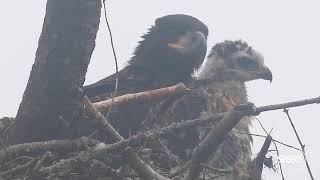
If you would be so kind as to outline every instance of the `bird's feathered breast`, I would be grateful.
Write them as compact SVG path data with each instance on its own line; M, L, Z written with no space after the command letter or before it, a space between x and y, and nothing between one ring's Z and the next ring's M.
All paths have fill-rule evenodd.
M210 99L211 108L206 112L213 113L217 113L226 112L238 105L248 102L247 91L244 83L237 81L214 81L210 82L210 80L208 80L209 82L203 87L207 93L208 93L212 96L210 96L211 100ZM243 130L247 132L248 130L248 126L251 125L251 119L249 118L243 118L237 125L235 128L238 128L238 130Z

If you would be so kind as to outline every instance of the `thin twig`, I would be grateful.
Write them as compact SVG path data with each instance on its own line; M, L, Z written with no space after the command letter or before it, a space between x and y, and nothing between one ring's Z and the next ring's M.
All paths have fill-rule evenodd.
M140 175L144 175L142 177L143 179L164 180L170 180L156 172L142 160L137 156L135 152L131 147L128 147L122 152L127 155L125 156L133 169Z
M278 159L279 166L282 178L282 180L286 180L284 178L283 170L282 169L282 165L280 159ZM260 120L256 118L256 119L259 123L261 127L265 132L268 136L268 133L261 122L260 121ZM280 155L277 145L273 139L272 140L272 141L276 149L277 154L278 158ZM288 102L287 104L289 104ZM269 107L271 107L270 105Z
M312 180L314 180L314 178L312 174L311 169L308 162L305 152L305 146L302 142L299 136L294 124L293 123L293 122L289 113L289 110L288 109L284 109L284 111L286 114L288 118L293 129L297 139L301 147L303 156L305 161L306 166L309 174Z
M112 168L108 166L104 163L100 161L94 159L90 165L89 172L90 175L91 173L91 178L89 179L110 179L108 178L115 179L124 179L122 173L120 173Z
M282 160L278 159L279 166L282 179L283 180L285 180L283 171L281 161ZM276 143L274 142L276 141L272 141L275 147L276 151L278 157L280 157L280 154Z
M191 161L190 160L186 162L183 166L178 168L178 169L168 175L168 178L173 178L186 170L189 166Z
M227 173L231 173L234 171L231 169L222 169L213 167L208 165L204 163L201 163L201 167L202 165L203 167L211 170L217 173L225 174Z
M110 118L109 117L109 115L111 111L113 102L114 102L114 99L116 96L118 88L118 63L116 54L114 45L112 33L110 25L108 21L107 15L106 8L105 0L103 0L103 6L105 18L105 22L106 22L110 38L110 41L111 45L114 58L116 71L115 74L115 86L113 95L112 99L112 103L111 103L110 107L106 116L106 119Z
M250 135L253 136L266 138L267 137L266 135L262 135L251 133L242 132L236 131L230 131L232 132L240 134ZM289 144L284 143L273 138L272 140L280 144L296 150L301 151L301 149L293 146L291 145L287 145Z
M268 136L264 135L257 134L251 133L249 133L237 131L232 130L231 132L240 134L249 135L253 136L266 138ZM274 141L280 144L296 150L301 151L301 149L291 145L289 145L273 138ZM202 125L202 128L212 129L212 127L203 127ZM269 133L270 135L270 132Z
M44 154L37 163L34 168L33 171L38 172L40 169L46 162L47 161L53 157L52 153L50 151L46 151Z
M31 160L34 158L27 156L21 156L17 158L12 160L4 165L0 167L2 169L6 168L7 167L13 163L19 160L23 159L27 159Z
M70 140L54 140L42 142L36 142L20 144L10 146L5 149L1 150L0 151L0 164L4 163L4 162L20 156L24 156L41 154L47 152L45 151L50 151L61 154L63 153L70 152L77 150L83 150L96 145L100 141L84 138L78 138L80 139Z
M259 119L255 116L253 117L256 119L260 126L266 134L268 134L267 130L266 130Z
M38 160L37 158L33 158L33 159L23 165L20 165L15 168L10 169L6 171L0 173L0 177L3 177L11 174L18 173L16 172L21 171L31 167L31 166L35 165L35 164Z

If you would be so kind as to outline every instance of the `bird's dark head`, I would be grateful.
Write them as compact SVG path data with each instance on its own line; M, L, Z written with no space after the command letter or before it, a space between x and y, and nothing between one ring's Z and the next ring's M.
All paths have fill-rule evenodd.
M197 19L191 16L179 14L169 15L156 19L155 25L150 28L148 33L141 37L144 39L140 42L136 49L132 58L129 62L129 66L136 66L141 67L156 73L167 73L168 76L172 73L177 76L188 76L194 72L202 63L205 57L207 46L206 42L208 34L208 30L207 26Z
M211 51L209 55L206 63L202 72L200 76L215 76L215 78L223 80L233 80L238 81L245 82L257 79L263 79L267 80L272 81L272 74L268 67L264 63L264 59L262 55L251 47L245 42L241 41L225 41L214 46Z

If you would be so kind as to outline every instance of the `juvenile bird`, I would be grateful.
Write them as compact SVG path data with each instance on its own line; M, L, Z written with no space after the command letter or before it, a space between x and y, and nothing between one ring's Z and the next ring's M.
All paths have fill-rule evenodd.
M191 93L182 96L175 99L166 99L157 104L151 109L147 119L144 123L146 129L157 128L170 125L175 122L180 122L184 120L189 120L207 116L208 114L225 112L238 105L248 102L245 83L252 80L259 79L272 80L272 73L264 63L263 56L257 51L252 48L246 43L242 41L225 41L214 46L209 54L206 62L202 70L199 75L199 80L194 81ZM233 173L227 173L219 178L225 180L246 179L248 174L247 169L247 164L251 159L251 149L250 145L252 138L249 134L250 117L244 117L233 129L224 140L216 152L209 157L206 163L210 166L216 168L231 169ZM185 129L173 132L166 138L160 139L160 141L149 146L158 154L161 148L163 152L162 159L168 159L165 164L159 165L168 170L181 162L185 162L190 159L192 151L205 137L215 123L210 123L205 126ZM218 175L214 173L206 172L206 179ZM168 158L163 157L168 156Z

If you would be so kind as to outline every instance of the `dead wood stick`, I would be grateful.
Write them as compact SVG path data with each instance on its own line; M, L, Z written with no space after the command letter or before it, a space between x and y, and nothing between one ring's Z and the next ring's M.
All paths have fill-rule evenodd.
M168 175L168 178L173 178L178 175L184 172L189 166L191 161L189 161L191 160L187 161L184 165L180 167L176 170Z
M108 166L104 163L100 161L94 159L90 165L89 172L91 180L92 179L103 179L104 177L111 177L115 179L124 179L122 175L122 174ZM109 178L105 178L107 179Z
M301 147L303 156L305 161L306 166L311 179L314 180L314 178L309 164L306 156L305 149L305 145L303 144L301 139L299 135L293 122L289 113L289 110L288 109L284 109L284 111L286 114L288 118L292 128L293 128L294 132L299 143Z
M201 163L202 163L212 154L218 149L219 145L223 142L224 138L241 119L243 117L249 112L252 112L253 104L251 103L247 103L249 104L237 106L232 110L226 113L225 117L212 129L206 137L194 150L192 154L190 166L185 177L184 176L184 180L193 180L198 178L202 169Z
M38 160L38 158L35 158L26 163L22 165L19 165L16 167L3 172L0 172L0 177L3 177L8 175L17 173L17 172L25 170L31 167L36 164L36 163Z
M263 106L256 108L255 113L256 114L258 114L262 112L274 110L283 109L294 107L302 106L310 104L319 104L320 102L320 95L319 97L307 99L297 101L287 102L289 103L278 104Z
M125 140L113 127L107 120L92 104L87 96L85 96L84 99L85 110L91 121L97 128L105 133L113 140L117 142L119 142ZM167 178L159 174L155 171L149 166L142 161L137 153L132 150L134 149L128 149L127 158L132 160L128 162L131 163L131 167L142 177L146 179L150 179L167 180Z
M110 138L111 140L116 142L124 140L124 139L113 127L107 120L104 116L104 115L99 112L93 105L87 96L84 96L83 103L84 101L85 110L86 114L89 118L89 120L97 129L101 131L107 135L107 138Z
M175 85L163 88L148 91L130 94L126 94L121 96L115 97L113 102L112 103L112 99L110 99L94 103L93 104L96 109L101 112L107 111L113 103L113 106L116 106L133 102L145 102L157 100L162 99L169 96L172 96L184 93L189 90L183 83L180 83Z
M202 165L203 167L208 169L217 173L225 174L229 173L231 173L234 171L231 169L223 169L212 167L204 163L201 163L201 167Z
M53 156L51 152L50 151L46 151L44 154L37 163L34 168L33 171L38 172L40 169L46 162L47 161L53 158Z
M282 166L281 160L278 158L278 162L279 166L282 179L283 180L285 180L283 171ZM278 147L276 143L274 142L276 141L272 141L276 150L277 155L279 158L280 155Z
M263 165L265 160L265 156L267 153L269 149L270 145L272 141L272 137L269 135L268 134L263 145L257 156L252 162L252 167L250 175L250 180L261 180L262 171L263 169Z
M136 171L137 169L138 174L144 174L144 177L152 177L152 179L165 179L169 180L169 179L164 177L156 172L149 166L144 163L137 155L136 157L136 153L131 147L127 147L124 151L123 153L126 154L127 159L129 163L129 164L133 166Z
M24 143L24 144L13 145L5 148L0 151L0 164L4 164L4 162L15 158L20 156L24 156L37 155L45 153L47 151L51 151L56 153L61 154L78 150L83 150L87 148L87 147L91 147L97 144L99 142L98 141L90 139L84 138L79 138L81 139L69 140L56 140L41 142Z
M273 141L284 146L300 151L302 151L302 150L296 147L282 142L273 138L272 137L272 141ZM241 134L249 135L253 136L266 138L268 136L264 135L256 134L252 133L248 133L239 131L232 131L230 132Z

